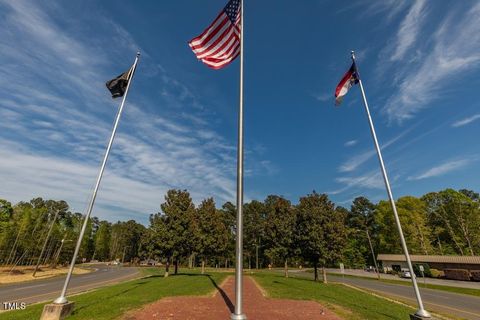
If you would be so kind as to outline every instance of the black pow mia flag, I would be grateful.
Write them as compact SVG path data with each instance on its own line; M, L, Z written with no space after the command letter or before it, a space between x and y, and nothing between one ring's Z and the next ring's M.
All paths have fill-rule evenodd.
M131 74L132 68L129 69L129 70L125 72L113 79L106 82L106 86L111 93L112 94L112 98L122 97L124 94L126 90L128 83L131 78Z

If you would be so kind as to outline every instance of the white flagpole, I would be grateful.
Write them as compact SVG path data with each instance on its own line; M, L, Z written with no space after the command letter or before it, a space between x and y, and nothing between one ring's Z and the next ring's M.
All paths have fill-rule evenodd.
M60 297L54 300L54 304L64 304L68 302L66 298L66 292L68 287L78 254L83 238L96 198L98 190L113 142L126 99L137 65L140 55L138 51L133 65L131 69L131 73L127 85L114 125L109 142L107 146L103 161L98 175L93 193L83 223L77 242L73 257L72 258L70 266Z
M246 315L243 312L242 307L243 281L242 283L243 273L243 64L244 42L244 9L243 4L244 0L241 0L241 5L240 12L241 16L240 25L240 79L239 102L238 127L237 166L237 197L236 201L237 209L236 225L237 223L236 236L236 258L235 281L235 307L234 312L231 316L231 320L243 320L247 319Z
M355 59L354 50L350 54L355 65L355 69L359 83L365 108L369 122L371 131L378 157L386 188L393 212L400 238L402 247L406 260L411 276L411 278L419 308L416 312L415 315L422 318L429 318L431 317L430 313L425 310L423 304L419 289L416 281L416 277L414 272L405 239L393 196L388 178L383 159L377 138L373 122L370 113L361 78L359 74Z

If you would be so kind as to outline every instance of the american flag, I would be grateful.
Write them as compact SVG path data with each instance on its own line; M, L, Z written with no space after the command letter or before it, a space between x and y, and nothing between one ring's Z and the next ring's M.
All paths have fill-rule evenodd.
M241 0L230 0L210 26L201 34L190 41L189 45L198 59L205 63L208 67L215 69L220 69L232 62L240 54L240 40Z

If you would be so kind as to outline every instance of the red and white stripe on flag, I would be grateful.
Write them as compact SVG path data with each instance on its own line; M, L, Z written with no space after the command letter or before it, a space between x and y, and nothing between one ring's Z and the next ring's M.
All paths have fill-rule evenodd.
M354 84L358 83L358 78L356 70L355 63L352 63L352 65L348 71L346 72L337 86L335 92L335 103L336 105L340 105L342 101L344 96L346 95L348 91Z
M198 59L211 68L216 69L220 69L232 62L240 54L240 46L241 0L230 0L210 26L201 34L190 41L189 45Z

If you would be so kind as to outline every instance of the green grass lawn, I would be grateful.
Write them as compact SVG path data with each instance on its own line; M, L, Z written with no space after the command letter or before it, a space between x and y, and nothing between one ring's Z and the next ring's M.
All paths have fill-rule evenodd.
M315 300L346 319L366 319L370 320L381 319L409 319L409 314L414 312L415 308L410 308L348 287L340 284L325 284L308 279L294 278L284 278L283 276L264 272L255 273L254 277L257 281L267 292L270 297L275 298L283 298L303 300Z
M105 287L94 291L70 297L75 303L75 312L67 319L117 319L128 311L139 308L144 305L169 296L194 295L204 295L214 291L216 286L220 284L230 273L220 272L211 272L205 275L201 275L198 269L167 278L163 278L163 271L156 268L146 268L141 270L143 278ZM285 298L301 300L316 300L326 307L344 318L353 320L362 319L407 319L414 309L338 284L325 284L308 279L296 278L285 278L281 275L265 272L256 272L253 276L272 298ZM28 319L38 319L43 309L43 304L27 306L27 310L22 310L7 312L0 315L1 320Z
M143 305L153 302L161 298L169 296L194 295L204 295L214 291L215 285L219 285L227 275L226 273L213 273L202 275L198 273L185 273L164 278L159 270L155 268L141 269L146 277L136 280L126 282L106 287L90 292L70 297L69 299L75 302L75 312L67 319L93 319L97 320L106 319L115 319L129 310L139 308ZM28 319L39 319L44 304L27 306L27 310L19 310L2 313L0 316L1 320Z

